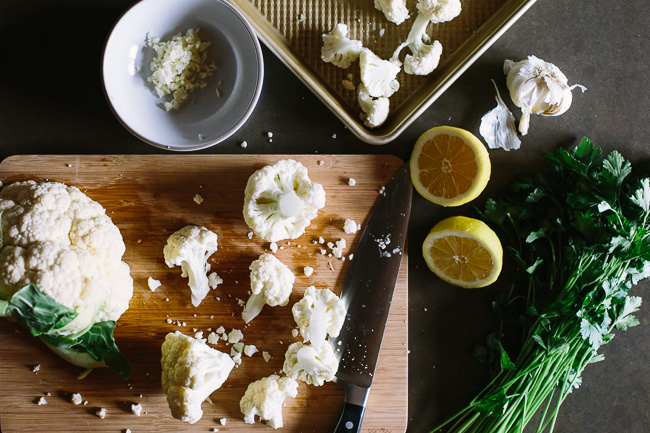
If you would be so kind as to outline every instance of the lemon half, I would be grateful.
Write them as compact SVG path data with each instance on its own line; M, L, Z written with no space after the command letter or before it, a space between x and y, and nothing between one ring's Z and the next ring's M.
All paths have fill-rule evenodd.
M460 287L469 288L484 287L496 281L502 269L503 251L501 243L495 232L486 224L479 220L462 216L454 216L441 221L433 227L423 243L423 255L430 270L446 282Z
M479 139L471 133L463 129L447 126L441 126L433 128L422 134L415 144L410 161L412 182L417 192L430 201L445 206L458 206L466 203L478 197L487 184L491 173L491 165L487 149Z

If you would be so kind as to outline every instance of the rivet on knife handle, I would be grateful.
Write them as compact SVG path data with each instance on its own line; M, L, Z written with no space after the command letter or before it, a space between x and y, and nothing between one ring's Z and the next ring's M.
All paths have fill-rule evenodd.
M335 429L334 433L359 433L365 407L346 402L340 419Z

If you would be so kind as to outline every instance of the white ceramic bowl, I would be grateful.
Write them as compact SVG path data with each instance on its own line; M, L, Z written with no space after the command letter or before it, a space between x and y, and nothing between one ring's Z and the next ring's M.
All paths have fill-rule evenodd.
M263 80L263 61L259 42L253 29L239 11L224 0L142 0L131 7L116 23L106 42L102 62L102 76L105 94L111 108L122 124L137 137L154 146L177 151L188 151L202 149L221 142L236 132L250 116L259 98ZM156 52L145 44L148 33L166 40L179 33L185 34L189 28L198 28L200 39L212 42L208 50L208 61L213 60L217 69L209 79L207 87L194 90L179 110L164 111L163 103L171 98L158 98L147 78L151 75L150 64Z

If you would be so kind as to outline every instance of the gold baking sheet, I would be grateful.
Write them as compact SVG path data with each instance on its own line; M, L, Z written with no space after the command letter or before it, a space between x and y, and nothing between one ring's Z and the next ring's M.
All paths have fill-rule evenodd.
M462 0L462 14L451 22L428 26L430 38L439 40L443 46L443 53L439 67L433 73L424 77L409 75L402 72L398 75L400 90L390 97L391 109L388 119L379 129L368 129L359 117L360 109L356 99L356 92L343 88L342 81L351 73L355 84L360 83L358 61L345 70L321 60L322 34L327 32L339 22L349 26L349 37L360 40L382 58L389 59L397 46L405 40L417 12L415 0L407 0L411 18L398 26L388 21L382 13L374 8L374 0L230 0L249 20L265 45L283 61L340 119L360 139L371 144L385 144L395 139L420 115L491 45L527 10L534 4L536 0Z

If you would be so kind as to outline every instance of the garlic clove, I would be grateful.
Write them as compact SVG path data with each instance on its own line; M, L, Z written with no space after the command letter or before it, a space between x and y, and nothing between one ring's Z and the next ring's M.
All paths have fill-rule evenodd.
M507 151L511 150L515 150L520 147L521 141L517 135L517 130L515 126L515 118L502 99L495 82L492 79L496 92L496 96L497 106L482 117L479 129L479 132L491 149L502 148Z

